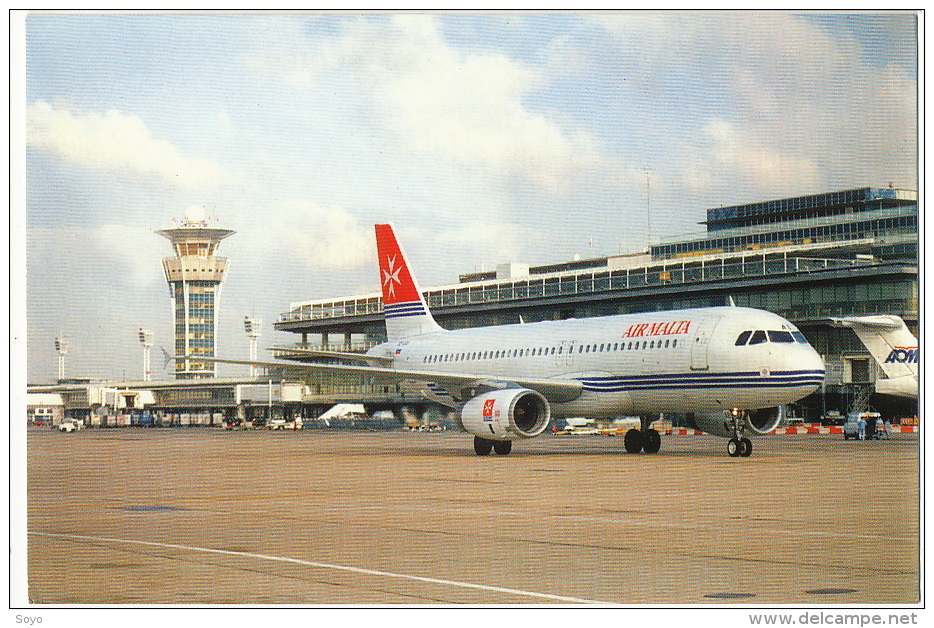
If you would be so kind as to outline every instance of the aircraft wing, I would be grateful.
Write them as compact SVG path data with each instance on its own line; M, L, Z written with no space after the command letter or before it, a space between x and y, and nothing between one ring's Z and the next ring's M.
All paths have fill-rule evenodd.
M352 363L366 363L374 366L383 365L389 365L393 362L391 357L379 356L350 352L343 352L315 349L307 349L291 347L271 347L270 350L283 353L284 355L277 356L283 359L301 362L304 357L331 359Z
M500 389L517 386L537 391L551 402L564 402L573 400L580 396L583 384L578 380L568 379L535 379L523 377L511 378L498 378L485 375L397 369L387 367L344 364L271 362L217 358L200 355L188 356L175 356L175 359L187 359L213 363L234 364L267 368L275 368L296 373L308 373L323 372L368 377L372 382L389 383L398 383L408 381L432 383L444 388L456 398L465 399L489 390Z

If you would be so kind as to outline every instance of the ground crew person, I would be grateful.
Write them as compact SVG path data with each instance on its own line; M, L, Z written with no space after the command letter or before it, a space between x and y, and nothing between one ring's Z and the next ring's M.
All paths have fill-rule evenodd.
M881 416L877 418L875 424L876 434L876 438L879 439L888 438L888 432L886 428L885 424Z

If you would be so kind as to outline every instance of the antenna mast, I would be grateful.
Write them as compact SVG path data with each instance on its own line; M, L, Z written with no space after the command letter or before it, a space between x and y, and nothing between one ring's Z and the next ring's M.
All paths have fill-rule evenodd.
M647 250L651 252L651 226L650 203L650 176L648 170L645 171L646 179L646 207L647 229Z

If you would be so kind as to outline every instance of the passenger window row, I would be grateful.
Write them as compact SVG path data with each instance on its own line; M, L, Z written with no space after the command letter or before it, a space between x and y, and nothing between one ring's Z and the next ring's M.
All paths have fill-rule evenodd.
M807 344L807 340L800 331L770 330L765 331L761 330L745 331L740 333L735 343L736 346L753 345L761 344L766 342L779 343L794 343Z
M430 355L422 357L424 363L454 362L492 359L562 354L566 352L565 346L539 348L457 353ZM578 353L621 351L649 349L675 348L679 344L677 339L660 340L590 344L583 344L578 346ZM573 352L573 347L568 347L567 353Z
M606 349L604 349L604 344L580 345L578 348L578 353L604 351L631 350L663 348L673 348L677 346L677 339L667 339L663 340L652 341L612 343L606 343Z

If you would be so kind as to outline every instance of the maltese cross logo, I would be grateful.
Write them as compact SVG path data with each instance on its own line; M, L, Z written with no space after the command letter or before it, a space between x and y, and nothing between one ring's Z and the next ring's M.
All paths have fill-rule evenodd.
M388 298L395 298L394 290L395 284L402 285L399 276L402 267L395 268L395 264L396 260L395 256L387 256L387 260L388 270L383 270L384 276L383 284L384 288L388 284Z

